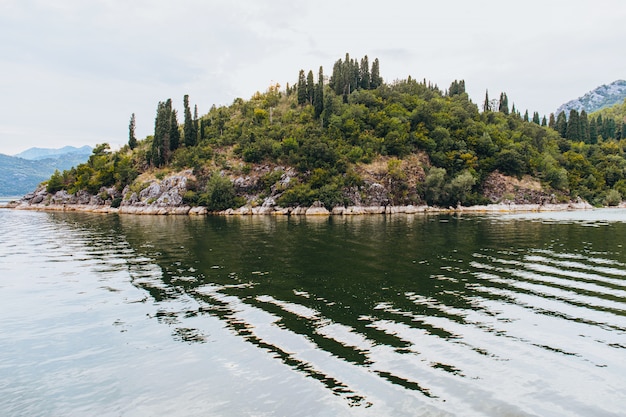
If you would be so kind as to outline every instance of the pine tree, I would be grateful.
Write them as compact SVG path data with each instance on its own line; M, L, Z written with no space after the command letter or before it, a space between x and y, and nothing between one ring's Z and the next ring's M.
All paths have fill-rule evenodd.
M546 127L547 125L547 119L545 115L544 115L541 122L541 126Z
M129 125L129 139L128 144L131 150L135 149L137 145L137 140L135 136L135 115L136 114L132 113Z
M187 147L191 147L196 145L197 134L195 131L191 111L189 104L189 96L185 94L184 99L184 123L183 128L184 142Z
M553 128L551 129L556 129L556 121L554 113L550 113L548 127Z
M529 115L528 110L526 110L524 115L523 119L525 122L529 122Z

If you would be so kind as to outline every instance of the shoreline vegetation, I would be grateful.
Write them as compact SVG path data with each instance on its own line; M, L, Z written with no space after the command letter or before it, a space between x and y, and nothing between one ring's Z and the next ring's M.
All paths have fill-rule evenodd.
M295 85L272 84L264 93L256 92L248 101L237 97L230 106L214 106L202 116L184 95L181 124L171 99L158 103L153 134L139 141L135 136L135 114L130 116L128 144L113 152L106 142L95 147L87 162L62 172L57 171L45 182L11 206L22 209L110 212L142 214L311 215L440 212L505 212L586 209L594 207L623 205L626 197L626 103L587 115L585 110L540 117L539 113L520 112L503 91L496 100L487 93L481 108L470 100L463 81L454 80L445 91L429 82L411 78L385 83L380 75L380 63L365 56L360 61L347 55L336 62L329 77L320 66L316 82L313 72L301 70Z

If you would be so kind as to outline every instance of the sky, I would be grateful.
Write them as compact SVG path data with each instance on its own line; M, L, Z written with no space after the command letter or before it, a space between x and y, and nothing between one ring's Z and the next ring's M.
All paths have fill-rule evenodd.
M530 0L513 2L498 0L385 0L319 0L313 1L263 0L0 0L0 153L13 155L32 147L53 148L109 143L113 149L127 143L131 113L136 113L136 136L141 139L153 133L157 104L170 98L181 116L185 93L202 116L214 105L229 105L237 98L249 99L256 91L264 92L273 83L294 85L300 69L317 71L322 65L326 74L331 74L334 62L348 54L354 58L379 58L381 75L387 83L406 78L425 79L445 90L453 80L464 80L471 99L481 107L487 90L492 99L504 92L518 110L547 116L562 104L600 86L626 77L626 29L626 2L622 0Z

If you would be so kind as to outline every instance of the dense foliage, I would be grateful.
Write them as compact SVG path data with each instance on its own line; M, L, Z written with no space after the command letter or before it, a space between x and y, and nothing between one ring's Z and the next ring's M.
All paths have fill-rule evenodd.
M626 195L626 167L623 119L607 113L590 115L573 111L568 114L550 115L550 121L535 112L532 118L508 107L508 97L502 92L499 100L489 100L488 93L481 109L468 98L464 81L455 80L445 92L429 83L411 78L383 83L377 58L370 67L367 55L359 61L347 56L335 63L330 78L326 81L321 66L316 81L312 71L301 70L296 84L283 90L277 85L271 85L265 93L256 93L250 100L236 99L230 106L214 107L204 116L191 115L188 96L184 96L184 124L180 127L170 100L158 104L154 135L111 154L105 145L97 147L88 162L51 178L48 184L49 191L59 190L99 192L101 187L123 187L130 184L141 171L193 168L198 180L197 188L186 195L186 201L221 209L246 202L221 178L245 175L259 164L295 168L298 176L287 184L279 183L280 174L261 178L261 196L275 195L281 205L307 205L319 200L327 207L354 203L354 192L361 190L365 179L361 168L382 158L388 163L385 178L389 191L389 204L427 203L437 205L475 204L485 202L481 192L484 181L494 171L520 178L526 174L539 179L547 190L564 199L580 197L595 204L613 204ZM420 173L412 176L403 169L402 161L420 155ZM129 138L134 138L134 115Z

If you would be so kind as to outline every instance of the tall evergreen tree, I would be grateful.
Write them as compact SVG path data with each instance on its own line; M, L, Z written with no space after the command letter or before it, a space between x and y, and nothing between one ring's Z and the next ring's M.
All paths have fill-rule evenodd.
M544 115L541 122L541 126L546 127L547 125L547 119L545 115Z
M556 124L556 128L555 130L559 133L562 138L566 138L567 136L567 118L564 111L562 111L557 115Z
M523 120L526 122L529 122L529 114L527 109L524 114Z
M580 141L580 115L576 109L571 109L569 115L566 132L566 138L573 141Z
M314 95L315 91L314 76L312 70L309 70L306 81L306 102L309 104L313 104Z
M372 64L370 85L371 89L375 89L383 85L383 80L381 76L380 75L380 66L378 58L375 58L374 62Z
M302 68L299 73L297 88L297 101L299 105L303 105L306 104L307 98L306 83L306 79L305 72Z
M333 67L333 71L329 81L329 86L335 93L335 94L339 95L343 93L343 68L342 61L338 59L335 63Z
M579 139L586 143L590 143L590 135L589 122L588 117L586 112L583 108L580 113L579 122Z
M486 90L485 99L483 105L483 112L486 112L491 110L491 106L489 97L488 92L488 90Z
M597 142L598 132L597 128L596 119L592 117L589 123L589 143L592 144L596 144Z
M549 119L548 126L549 127L553 129L556 129L556 121L554 113L550 113Z
M510 114L509 113L508 98L506 94L507 93L502 92L500 96L499 111L500 112L505 114L506 115Z
M183 128L184 142L187 147L191 147L196 145L197 134L195 130L190 107L189 104L189 96L185 94L184 99L184 121Z
M194 105L194 110L193 123L196 141L198 144L200 135L199 130L199 122L198 109L197 105L198 104Z
M314 108L315 118L320 117L323 111L324 105L324 91L323 78L324 80L323 69L321 65L318 74L318 82L315 88L314 101Z
M533 120L532 118L533 123L537 124L538 126L540 123L540 118L539 113L535 111L533 114Z
M369 67L368 56L366 55L362 58L360 68L360 87L365 90L371 89L370 88L370 72Z
M128 144L131 150L135 149L137 145L137 140L135 136L135 115L136 114L132 113L129 125L129 139Z
M159 102L157 109L157 115L155 119L155 128L151 150L151 162L155 167L159 167L167 163L169 157L171 117L171 99L169 99L165 102Z
M452 96L459 95L465 93L465 84L464 80L458 81L459 80L454 80L451 84L448 93L448 95L452 97Z
M180 134L177 117L177 111L173 108L170 114L170 129L169 133L170 139L169 148L172 152L176 150L180 145Z

